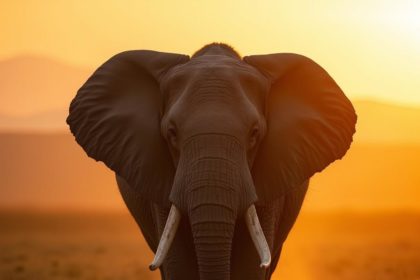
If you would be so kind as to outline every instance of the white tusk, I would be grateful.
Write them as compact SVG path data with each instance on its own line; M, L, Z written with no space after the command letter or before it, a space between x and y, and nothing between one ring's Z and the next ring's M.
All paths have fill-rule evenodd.
M166 257L173 240L177 231L181 217L180 211L176 207L175 205L172 205L167 219L166 224L164 229L153 261L149 267L150 270L154 270L161 266Z
M265 237L260 224L256 211L254 204L248 208L245 214L245 220L252 239L258 253L260 257L261 261L260 267L264 268L268 268L271 262L271 254Z

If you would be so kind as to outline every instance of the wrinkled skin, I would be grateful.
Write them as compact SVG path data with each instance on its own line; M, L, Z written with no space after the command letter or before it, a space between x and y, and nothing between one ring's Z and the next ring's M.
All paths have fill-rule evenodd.
M283 244L297 217L307 189L308 184L306 183L299 188L266 205L257 205L256 207L261 224L272 254L272 262L269 268L265 270L259 267L260 261L257 253L242 219L237 220L233 237L231 257L231 279L269 279L276 267L279 259ZM161 270L162 279L200 279L189 219L185 217L182 221L164 264ZM119 188L128 208L138 224L149 246L155 251L165 224L169 209L154 204L137 196L124 180L117 177Z
M225 182L232 190L220 189L220 182L212 182L207 188L201 184L193 186L180 185L181 193L189 203L180 206L187 214L183 220L162 270L163 279L199 279L199 268L196 261L206 263L198 255L202 249L203 259L208 258L208 250L214 250L212 259L220 262L219 266L215 265L209 268L214 279L226 279L216 273L226 267L226 273L231 273L231 279L268 279L274 269L284 241L299 211L307 186L306 182L301 188L257 209L265 235L274 258L273 264L267 271L259 267L260 260L242 218L244 209L252 203L242 190L241 174L250 172L259 143L264 136L265 122L263 111L264 99L269 87L269 81L257 69L228 55L210 53L193 59L185 64L172 68L163 79L161 87L168 96L162 121L162 132L168 143L175 166L186 157L192 172L200 173L182 176L199 176L209 181L214 179L210 167L222 168L218 172L231 167L225 162L236 161L236 165L247 170L231 171L231 182ZM144 232L156 232L148 240L150 247L156 248L170 209L145 201L132 201L129 188L120 177L118 182L122 194L128 206ZM205 147L219 141L223 145L238 145L238 154L227 155L216 149L205 155L185 155L183 150L196 141L202 141ZM225 202L216 201L201 192L212 192L229 199ZM220 212L218 219L222 225L206 218L210 212ZM145 215L149 215L154 222L143 221ZM204 242L211 242L210 246L200 245L200 241L205 238ZM191 194L186 193L191 188L199 188ZM194 236L194 232L201 232L201 239ZM204 228L194 229L196 222ZM229 223L230 228L217 230ZM234 242L226 246L226 240Z
M171 204L175 205L181 213L181 222L160 271L163 279L270 279L279 259L282 246L298 215L312 174L321 170L334 160L342 157L350 145L356 119L352 105L325 71L308 60L294 55L277 55L242 59L226 45L214 44L205 47L190 59L182 56L140 52L120 55L106 63L82 87L71 106L68 122L77 140L92 158L103 161L116 172L118 186L128 208L138 224L150 248L155 252L161 239ZM268 268L260 268L260 259L244 220L245 211L254 204L273 260ZM147 106L137 109L137 92L155 91L161 98L152 104L160 104L155 111L148 98L141 101ZM145 70L132 70L136 58ZM146 132L155 119L158 125L157 129ZM143 143L146 135L155 135ZM138 122L131 123L131 113ZM136 83L149 85L140 88Z

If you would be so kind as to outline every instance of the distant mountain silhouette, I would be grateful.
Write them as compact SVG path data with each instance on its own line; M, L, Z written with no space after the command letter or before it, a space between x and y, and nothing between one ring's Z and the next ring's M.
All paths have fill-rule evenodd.
M103 164L99 163L88 157L69 133L53 134L8 133L0 135L0 207L25 208L62 208L121 209L123 205L118 194L118 190L115 183L115 175Z
M66 108L77 90L89 76L92 71L88 69L72 66L66 64L52 59L41 56L28 55L26 56L20 56L0 61L0 114L8 116L20 116L36 114L57 110L61 108Z
M17 116L13 117L5 115L0 115L0 130L3 131L13 132L32 131L66 131L67 129L65 122L68 112L67 107L66 109L50 111L35 114L27 116Z
M358 116L358 120L355 137L355 141L360 142L376 143L380 142L385 143L420 143L420 108L397 105L366 100L361 100L354 102L354 104Z

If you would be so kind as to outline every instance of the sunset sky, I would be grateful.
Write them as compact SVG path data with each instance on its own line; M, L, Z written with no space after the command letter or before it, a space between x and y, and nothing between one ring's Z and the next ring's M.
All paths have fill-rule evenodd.
M89 157L77 143L65 121L69 113L69 105L78 90L95 69L115 54L126 50L145 49L191 55L206 44L220 42L229 44L243 56L249 55L288 52L302 54L312 59L325 68L352 102L358 117L353 143L344 157L313 176L298 220L284 246L280 264L272 279L324 279L420 279L420 245L418 235L420 229L420 0L166 0L0 0L0 260L0 277L26 279L56 277L147 279L142 276L153 256L141 239L139 230L129 213L115 181L115 173L104 164ZM279 221L289 221L284 215ZM288 203L288 197L279 200Z
M206 43L220 41L232 44L242 55L281 52L295 52L309 56L326 68L351 98L383 100L401 104L420 105L420 1L370 1L358 0L345 2L332 0L318 1L257 1L240 0L186 1L59 1L19 0L15 1L2 1L0 12L0 59L30 54L47 56L67 63L92 69L117 52L129 49L149 49L190 54Z
M205 44L216 41L231 44L243 55L284 52L293 52L303 54L315 60L327 70L353 102L359 117L353 146L342 162L335 163L325 171L314 177L306 205L311 209L330 208L419 208L418 199L420 144L420 1L348 1L322 0L315 4L311 1L250 0L174 1L111 1L17 0L0 3L0 131L65 131L67 138L52 138L38 143L35 136L16 138L4 134L0 141L0 157L10 158L3 168L0 203L18 201L57 205L88 205L104 185L109 185L103 198L98 198L97 205L123 207L111 172L87 157L70 135L65 120L68 113L68 105L79 87L93 70L114 54L128 49L149 49L190 55ZM85 195L88 188L92 195ZM27 182L36 187L36 192Z

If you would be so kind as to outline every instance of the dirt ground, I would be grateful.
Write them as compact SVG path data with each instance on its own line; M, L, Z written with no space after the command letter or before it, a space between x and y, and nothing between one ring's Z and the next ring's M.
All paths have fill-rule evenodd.
M1 212L0 217L0 280L31 279L66 279L103 280L160 279L158 272L149 272L147 267L153 256L128 213L57 213ZM282 257L272 279L313 280L346 279L420 279L420 214L409 213L367 214L344 213L326 214L302 213L284 248Z

